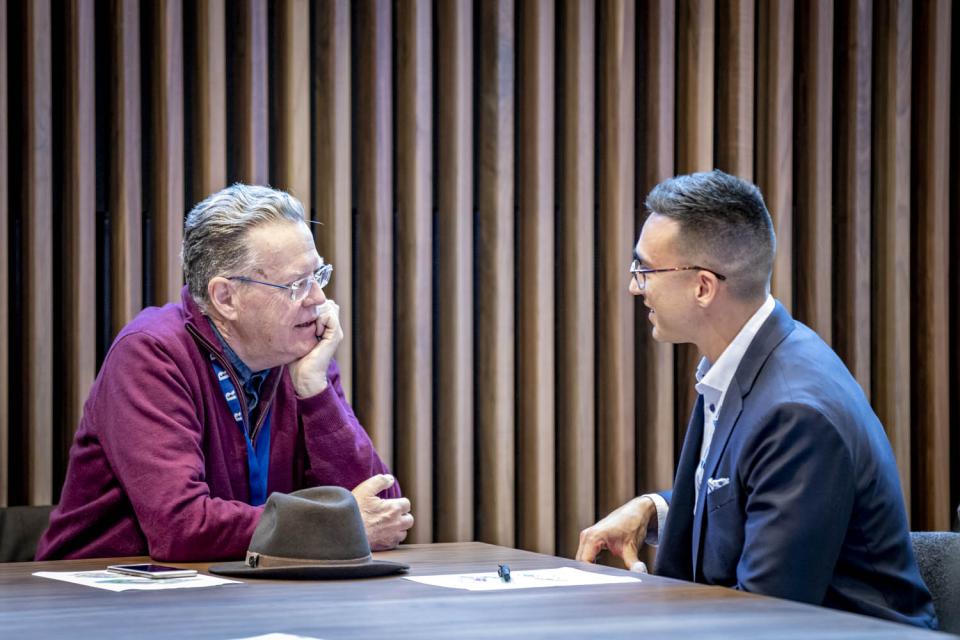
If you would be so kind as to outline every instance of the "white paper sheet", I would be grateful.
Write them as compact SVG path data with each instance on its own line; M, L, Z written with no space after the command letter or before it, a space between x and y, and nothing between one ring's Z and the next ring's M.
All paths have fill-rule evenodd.
M503 582L496 572L464 574L452 574L425 576L405 576L405 579L424 584L448 588L464 589L474 591L488 591L535 588L632 583L642 581L638 578L623 576L616 576L586 571L570 567L562 567L551 569L521 570L511 570L511 582Z
M155 579L121 574L105 571L82 571L78 572L36 572L31 575L117 592L132 590L142 590L149 591L175 589L208 587L234 583L242 584L241 581L227 579L201 574L192 577Z

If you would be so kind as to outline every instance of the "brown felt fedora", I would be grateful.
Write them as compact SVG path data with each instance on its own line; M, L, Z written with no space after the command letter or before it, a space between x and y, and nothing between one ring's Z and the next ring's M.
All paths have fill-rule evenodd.
M297 491L290 494L274 493L269 496L262 515L251 540L245 561L225 563L209 567L210 572L222 575L250 578L289 579L335 579L375 577L408 570L407 564L373 559L358 506L352 494L342 487L324 486Z

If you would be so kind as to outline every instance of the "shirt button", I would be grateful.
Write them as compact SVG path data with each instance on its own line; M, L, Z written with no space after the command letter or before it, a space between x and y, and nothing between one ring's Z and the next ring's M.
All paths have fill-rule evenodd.
M709 411L712 413L716 411L715 406L714 404L710 404L709 407Z

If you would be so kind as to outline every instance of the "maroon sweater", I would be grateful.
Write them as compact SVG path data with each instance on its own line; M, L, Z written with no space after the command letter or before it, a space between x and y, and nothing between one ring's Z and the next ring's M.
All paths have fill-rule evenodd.
M36 560L143 555L166 561L210 561L243 557L263 508L250 506L246 442L226 403L208 357L213 352L241 388L217 338L185 287L181 303L144 309L115 339L88 397L73 446L60 502L38 546ZM388 472L344 396L336 363L330 364L328 389L310 398L297 399L287 367L272 369L263 384L255 418L261 422L267 409L272 410L268 492L290 492L307 486L336 485L351 489L372 475ZM396 483L382 497L398 497L401 491Z

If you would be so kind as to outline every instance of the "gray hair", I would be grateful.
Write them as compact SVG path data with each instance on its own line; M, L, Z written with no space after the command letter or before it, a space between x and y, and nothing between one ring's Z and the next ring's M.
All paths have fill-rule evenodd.
M691 262L725 275L732 293L739 299L748 300L766 296L769 290L776 244L772 221L759 189L750 182L717 170L671 178L657 185L646 198L645 206L649 211L675 220L680 226L680 253Z
M263 186L254 186L237 183L211 195L194 207L186 217L181 255L183 270L190 294L205 312L208 308L207 286L210 280L217 276L240 274L253 267L246 234L254 227L271 222L286 221L304 223L303 205L287 192Z

